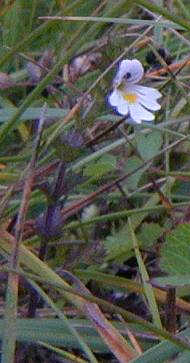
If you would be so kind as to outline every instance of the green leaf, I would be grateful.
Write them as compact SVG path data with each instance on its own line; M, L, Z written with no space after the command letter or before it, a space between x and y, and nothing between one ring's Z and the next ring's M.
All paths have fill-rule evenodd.
M136 189L138 185L140 179L143 173L149 166L150 165L145 165L147 166L143 167L127 179L126 184L129 189L132 190ZM131 156L127 161L126 170L125 168L126 173L130 173L141 165L142 165L142 161L137 157L135 156Z
M104 245L107 251L107 259L109 260L116 259L120 261L124 261L125 259L129 257L133 254L132 249L132 242L128 225L125 225L118 231L112 233L112 235L108 236L106 240L104 241ZM137 227L139 227L142 222L144 219L150 212L144 211L148 208L155 206L159 201L159 197L157 193L156 193L152 195L152 196L145 204L142 208L142 213L138 215L133 215L131 218L132 223L134 231ZM167 182L161 189L163 193L164 193L167 187ZM171 179L171 185L173 184L174 180L175 179Z
M57 155L59 159L63 160L65 162L69 162L73 161L78 158L82 149L81 147L73 147L67 144L60 138L56 138L58 139L54 142L55 152L56 156Z
M165 229L158 224L156 223L143 223L141 227L141 231L137 235L138 240L140 240L143 247L148 247L152 246L163 233Z
M107 251L107 258L110 259L119 259L119 260L128 258L133 255L132 246L132 242L131 238L129 234L129 230L128 225L126 225L118 231L117 232L113 232L112 235L109 235L104 242L104 245Z
M166 272L173 275L190 275L190 242L189 244L190 238L190 225L186 223L180 225L168 235L166 239L166 243L162 246L161 251L161 268Z
M163 137L161 132L157 131L152 131L149 135L145 135L141 132L138 132L136 135L136 143L137 149L143 159L143 160L147 160L155 156L160 150L163 143Z
M113 171L116 167L116 159L114 156L107 154L105 155L103 155L97 162L93 163L87 165L84 171L84 175L90 177L95 177L97 178L102 176L109 172Z
M190 352L182 352L184 353L180 353L176 359L172 360L172 363L185 363L190 362Z

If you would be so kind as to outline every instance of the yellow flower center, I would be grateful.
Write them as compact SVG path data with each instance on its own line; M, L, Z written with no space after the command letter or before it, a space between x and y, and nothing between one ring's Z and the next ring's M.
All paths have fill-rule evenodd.
M138 98L138 96L134 93L125 93L124 92L123 97L127 102L131 104L135 104L137 102Z

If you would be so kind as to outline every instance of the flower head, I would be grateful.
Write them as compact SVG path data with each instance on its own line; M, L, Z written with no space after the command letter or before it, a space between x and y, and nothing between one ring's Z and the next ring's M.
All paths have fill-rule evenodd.
M144 71L142 64L136 59L131 60L124 60L120 62L119 66L118 71L113 81L113 92L109 96L108 100L111 106L115 107L118 113L124 116L129 115L135 123L140 123L144 120L145 121L150 121L154 120L154 115L151 111L158 111L161 107L156 100L162 96L160 92L154 88L142 86L137 84L143 77Z

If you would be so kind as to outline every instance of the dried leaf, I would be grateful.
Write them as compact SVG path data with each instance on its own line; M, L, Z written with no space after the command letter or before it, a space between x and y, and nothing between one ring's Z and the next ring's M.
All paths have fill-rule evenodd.
M87 54L83 54L74 58L73 59L69 67L69 80L72 82L76 81L79 77L87 73L88 72L93 70L97 68L101 60L102 56L100 52L93 52L95 53Z

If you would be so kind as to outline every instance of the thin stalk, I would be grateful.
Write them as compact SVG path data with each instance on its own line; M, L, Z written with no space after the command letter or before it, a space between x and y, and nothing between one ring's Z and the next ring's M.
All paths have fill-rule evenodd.
M15 228L15 235L9 264L12 269L19 269L20 259L20 246L22 239L27 210L33 182L34 178L34 170L40 145L42 130L45 119L44 115L46 107L45 105L40 121L38 133L34 149L32 156L31 161L28 167L26 179L24 187L23 194ZM4 333L2 345L2 359L1 363L14 363L14 358L16 343L16 321L17 315L18 295L18 291L19 279L18 275L12 272L8 277L7 289L6 298L5 315L4 324Z

